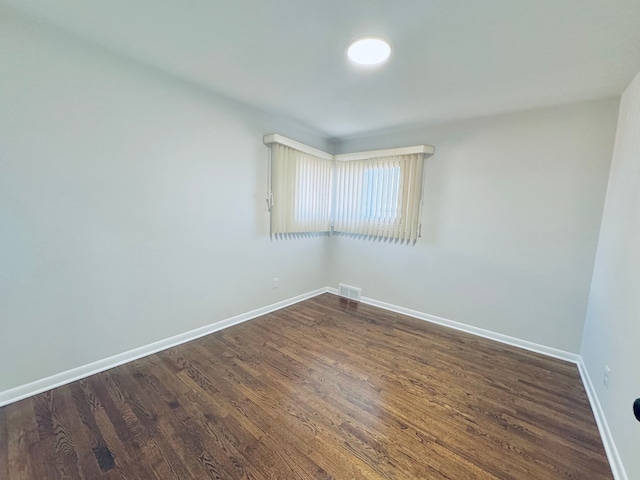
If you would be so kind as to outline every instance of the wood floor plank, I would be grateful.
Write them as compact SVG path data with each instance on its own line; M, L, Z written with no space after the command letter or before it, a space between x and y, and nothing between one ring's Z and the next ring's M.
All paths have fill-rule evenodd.
M10 426L9 433L7 437L7 450L8 464L12 475L17 479L27 479L35 477L34 466L31 461L28 445L34 442L36 433L35 418L30 408L18 408L16 404L6 407L7 424Z
M70 385L72 398L80 421L84 425L87 442L87 447L84 452L85 456L90 451L101 472L105 473L115 468L115 462L113 455L100 430L93 415L92 402L87 396L80 382ZM98 477L97 472L94 476Z
M38 440L29 446L29 450L32 456L32 465L34 469L40 466L44 473L43 478L59 478L59 473L57 470L57 462L55 458L55 438L54 434L52 413L53 405L53 391L48 391L35 396L31 400L31 406L34 412L37 431L38 433ZM22 408L27 409L29 405L29 401L23 401L26 403L19 402Z
M58 405L59 418L66 436L67 450L65 454L69 456L71 464L75 463L75 470L78 474L78 478L98 478L103 475L95 455L90 435L75 405L73 397L73 385L66 388L56 390L59 396Z
M132 416L129 411L115 402L103 381L104 374L99 374L88 378L87 383L102 407L94 412L96 423L112 453L117 470L121 476L138 479L151 478L158 478L149 462L149 458L143 454L143 450L135 437L134 432L125 418Z
M0 408L0 478L9 478L9 460L8 449L9 445L8 434L8 424L7 417L9 409L8 407L6 408ZM16 429L14 425L13 429Z
M0 408L0 479L31 479L86 478L106 480L156 479L424 479L479 480L569 479L612 480L612 476L588 399L575 365L468 334L326 294L5 407Z

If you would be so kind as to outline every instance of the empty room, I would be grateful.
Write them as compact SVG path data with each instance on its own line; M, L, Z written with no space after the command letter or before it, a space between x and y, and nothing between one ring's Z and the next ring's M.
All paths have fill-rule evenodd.
M0 0L0 479L451 479L513 479L640 480L640 0L547 0L525 1L339 0L154 0Z

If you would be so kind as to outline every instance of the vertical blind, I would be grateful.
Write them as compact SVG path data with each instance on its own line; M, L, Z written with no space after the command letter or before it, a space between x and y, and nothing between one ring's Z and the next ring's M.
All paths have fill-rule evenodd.
M331 213L332 207L331 200L333 169L331 161L298 150L284 145L273 143L271 154L271 194L270 199L271 221L271 231L276 234L295 233L328 232L331 226Z
M425 155L433 152L433 147L423 146L334 156L277 135L265 136L265 142L271 146L270 187L269 203L271 215L271 234L285 234L323 232L347 233L361 236L393 239L401 241L415 241L420 235L423 175ZM281 143L280 138L290 144Z
M415 241L420 233L424 154L408 154L363 160L337 161L335 166L336 170L336 189L334 213L334 231L374 237L390 238L405 241Z

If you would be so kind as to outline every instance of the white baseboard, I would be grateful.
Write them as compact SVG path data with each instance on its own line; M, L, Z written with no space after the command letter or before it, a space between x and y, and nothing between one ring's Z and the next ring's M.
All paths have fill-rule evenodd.
M582 380L584 386L590 402L592 409L600 434L608 459L615 480L628 480L628 477L616 446L594 386L581 356L578 367Z
M458 322L391 304L367 297L362 297L361 302L390 311L451 328L530 351L576 364L578 369L593 412L612 472L615 480L629 480L625 470L606 420L605 416L583 360L580 355L520 339ZM326 292L338 295L338 289L329 287Z
M0 392L0 407L72 382L146 356L184 343L223 329L233 326L327 292L327 288L321 288L245 313L202 327L122 353L23 385Z
M363 296L361 302L387 310L454 329L499 342L573 363L577 365L581 359L579 355L569 352L513 337L477 327L454 321L433 315L410 309ZM329 287L327 291L332 294L339 295L337 289Z

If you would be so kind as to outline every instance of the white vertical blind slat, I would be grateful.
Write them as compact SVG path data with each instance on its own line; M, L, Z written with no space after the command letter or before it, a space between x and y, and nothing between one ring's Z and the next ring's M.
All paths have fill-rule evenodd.
M356 181L358 177L358 170L357 165L353 164L349 164L349 188L350 192L349 199L349 218L347 224L347 230L353 230L356 226L357 216L356 212L358 211L356 207L357 203L358 192L355 187Z

